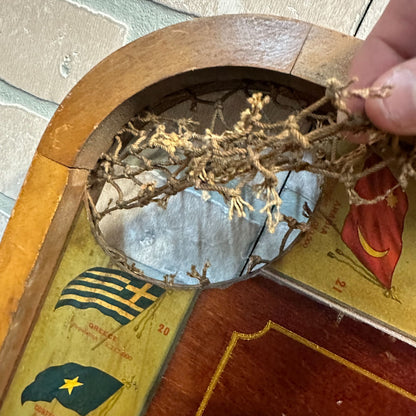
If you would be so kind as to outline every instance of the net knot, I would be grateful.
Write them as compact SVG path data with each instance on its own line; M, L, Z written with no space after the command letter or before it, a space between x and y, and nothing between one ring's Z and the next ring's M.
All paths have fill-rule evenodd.
M354 78L345 85L335 78L330 78L327 82L326 88L325 97L329 99L338 110L348 114L349 112L345 100L347 98L350 96L347 89L355 80Z
M216 101L214 105L214 109L217 111L223 111L223 105L222 101Z
M289 115L285 123L285 129L286 127L288 133L288 137L291 138L304 149L308 148L310 145L308 138L303 135L300 131L300 127L297 119L295 115L291 114L293 115Z

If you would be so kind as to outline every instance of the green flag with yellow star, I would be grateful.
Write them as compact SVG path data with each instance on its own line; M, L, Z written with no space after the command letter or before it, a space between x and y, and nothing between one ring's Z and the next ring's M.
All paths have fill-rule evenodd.
M45 401L50 402L55 398L65 407L77 412L79 415L84 416L102 404L121 388L124 385L120 381L108 374L94 367L87 367L74 363L68 363L63 365L50 367L38 374L34 381L24 389L21 397L22 405L27 401Z

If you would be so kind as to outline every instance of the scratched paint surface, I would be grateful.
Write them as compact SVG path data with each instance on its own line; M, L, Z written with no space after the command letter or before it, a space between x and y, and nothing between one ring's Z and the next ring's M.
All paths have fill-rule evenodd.
M374 274L369 271L341 238L341 234L345 220L350 208L342 185L327 185L311 221L311 230L291 248L284 257L274 263L273 267L282 274L303 282L325 295L343 302L415 338L416 334L416 321L409 318L416 315L416 281L413 276L416 265L414 253L414 230L416 226L416 211L415 184L411 183L407 189L408 209L405 217L402 238L402 251L392 277L390 291L379 282ZM385 252L391 249L392 242L387 238L382 251L375 251L371 246L372 235L368 235L364 246L368 254L372 255L374 263L381 260ZM382 213L378 230L374 230L373 234L380 234L381 241L388 234L390 226ZM282 197L285 198L285 192L293 192L288 182L287 190L283 190ZM380 210L376 209L373 215L378 215Z
M64 287L79 274L92 267L110 267L108 260L91 235L84 211L83 210L69 239L69 243L47 297L0 414L26 416L40 415L71 416L78 414L73 410L63 407L55 398L51 402L43 401L28 401L21 405L21 395L24 389L34 381L37 375L48 368L72 362L85 366L94 367L110 375L123 383L120 393L114 395L87 415L91 416L123 414L138 415L141 411L174 342L180 327L196 296L196 291L167 291L148 308L126 325L122 325L112 318L93 308L81 309L69 306L54 309Z

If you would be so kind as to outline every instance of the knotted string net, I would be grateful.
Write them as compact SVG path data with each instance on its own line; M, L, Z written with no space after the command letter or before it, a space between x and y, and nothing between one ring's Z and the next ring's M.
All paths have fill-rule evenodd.
M182 103L187 109L187 116L173 116L168 113L144 112L131 119L114 137L114 144L108 152L102 155L89 177L86 192L86 204L89 218L95 238L116 265L142 279L169 286L176 286L176 272L167 273L155 280L147 271L138 266L133 256L127 255L123 249L111 243L111 233L102 231L102 223L122 211L139 211L153 204L169 212L171 198L191 189L199 192L202 199L220 198L228 208L228 217L231 222L238 218L248 218L256 210L266 217L265 224L269 233L274 233L280 223L287 223L287 231L282 239L280 251L285 248L289 235L295 230L303 232L308 229L307 221L313 207L304 206L304 222L281 212L282 200L278 191L281 172L305 171L320 177L332 178L344 184L351 204L372 204L388 197L394 188L372 200L362 199L353 188L360 178L388 166L398 173L398 185L405 189L410 178L415 176L415 147L399 141L399 138L378 130L365 117L349 114L344 101L351 96L380 97L389 93L389 88L379 89L352 90L333 79L328 82L325 96L307 106L285 88L274 84L260 85L245 84L214 94L198 94L192 90L181 91ZM203 265L189 264L187 275L196 282L196 286L203 287L211 284L209 274L210 262L207 258ZM243 96L246 105L233 122L230 111L236 96ZM345 140L345 134L366 133L369 143L353 145ZM372 153L379 155L382 161L363 171L363 160ZM195 109L206 106L209 114L198 120L192 116ZM263 260L251 255L247 270ZM106 190L98 200L92 195L97 188ZM343 121L337 122L337 112L345 114ZM269 109L277 106L281 109L277 112Z

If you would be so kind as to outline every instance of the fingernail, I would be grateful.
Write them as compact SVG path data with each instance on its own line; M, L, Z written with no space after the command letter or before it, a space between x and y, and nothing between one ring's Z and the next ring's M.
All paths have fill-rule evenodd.
M346 113L342 111L338 111L337 114L337 123L341 123L348 119L348 117Z
M379 128L395 134L406 135L416 134L416 67L409 68L403 64L389 71L381 77L374 83L374 87L390 86L392 88L390 94L384 98L370 98L366 100L366 110L367 114Z

